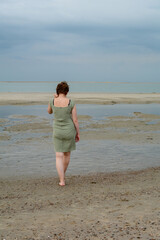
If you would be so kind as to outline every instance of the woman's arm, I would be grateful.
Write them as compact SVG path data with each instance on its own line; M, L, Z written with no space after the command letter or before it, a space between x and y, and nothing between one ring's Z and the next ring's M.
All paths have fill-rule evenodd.
M52 109L50 105L50 101L48 104L48 113L51 114L53 113Z
M76 106L74 106L72 112L72 119L76 129L76 141L77 143L80 139L79 132L79 125L77 115Z
M50 105L50 101L48 104L48 113L51 114L53 113L53 111ZM53 94L54 98L57 98L59 96L56 94L57 93Z

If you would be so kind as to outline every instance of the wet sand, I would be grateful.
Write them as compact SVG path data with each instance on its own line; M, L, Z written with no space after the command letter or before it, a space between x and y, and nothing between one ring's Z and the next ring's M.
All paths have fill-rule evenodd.
M120 103L133 104L160 103L160 93L150 93L130 94L124 94L102 93L96 94L98 93L71 93L67 96L70 98L74 99L76 103L81 104L116 104ZM0 93L0 105L37 105L37 104L41 105L45 104L46 105L48 103L49 99L52 99L53 95L52 93Z
M101 239L114 240L143 239L145 240L150 239L160 240L160 207L159 203L160 191L160 168L151 168L146 170L118 173L105 173L83 176L71 176L67 177L67 185L63 187L58 186L58 179L49 177L40 178L1 179L0 182L1 193L0 197L1 203L1 212L0 235L1 239L12 240L12 239L23 240L45 240L50 239L65 240L78 239L87 240L92 239L97 240Z
M133 116L118 116L106 117L106 120L100 120L95 122L90 115L79 115L78 117L80 125L81 136L81 140L88 140L92 139L97 140L119 140L134 143L139 143L144 144L142 143L160 144L160 115L149 114L145 114L140 112L133 112ZM34 116L30 115L31 116L21 115L15 115L11 118L19 119L19 121L8 122L8 119L0 119L0 124L3 128L3 131L0 137L0 140L9 140L16 133L28 132L33 133L43 133L43 136L39 136L39 140L41 140L49 136L48 133L52 133L52 123L47 119ZM35 138L23 139L23 142L28 141L35 141ZM38 140L37 136L36 141Z

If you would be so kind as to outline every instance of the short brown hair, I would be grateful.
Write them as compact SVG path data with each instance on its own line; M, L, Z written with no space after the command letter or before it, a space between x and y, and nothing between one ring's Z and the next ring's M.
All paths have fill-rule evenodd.
M57 85L56 92L58 96L60 93L67 95L67 94L69 91L69 84L68 86L67 81L66 83L65 81L60 83Z

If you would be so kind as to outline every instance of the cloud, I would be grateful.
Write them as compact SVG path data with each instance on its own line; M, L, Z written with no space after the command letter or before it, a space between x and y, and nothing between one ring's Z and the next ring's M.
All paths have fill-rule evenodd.
M51 67L53 61L56 64L70 62L75 62L84 67L83 63L89 66L94 57L95 70L97 60L97 65L104 60L108 62L108 56L112 59L113 69L117 63L116 59L126 56L132 67L133 62L129 59L141 59L142 65L147 54L155 58L160 52L160 48L159 44L160 36L159 30L160 26L160 2L157 0L120 0L91 0L37 0L0 0L0 59L6 59L6 65L9 59L23 60L35 62L38 60ZM143 54L143 58L139 57ZM105 65L103 71L105 72Z
M129 0L131 1L125 0L98 0L100 1L94 0L91 1L87 0L35 0L1 0L0 5L0 12L1 20L19 24L38 22L41 23L51 23L49 22L58 23L88 23L110 24L129 23L138 23L147 21L148 23L150 16L152 22L156 21L157 16L153 10L157 8L160 4L158 0Z
M81 52L95 52L95 53L99 51L104 53L114 53L129 52L127 53L135 52L140 53L145 52L160 52L160 47L159 43L160 35L157 28L134 26L136 27L116 26L110 26L95 24L97 25L89 24L84 25L82 24L51 24L40 25L36 24L19 26L20 25L13 25L13 26L5 24L5 25L0 24L0 28L1 36L0 44L1 54L12 49L24 46L27 50L31 48L31 51L38 50L39 45L39 54L45 54L45 49L47 54L64 54L77 54Z

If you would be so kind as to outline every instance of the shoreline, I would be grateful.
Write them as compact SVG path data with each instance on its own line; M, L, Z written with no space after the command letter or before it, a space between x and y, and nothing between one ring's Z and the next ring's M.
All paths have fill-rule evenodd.
M106 105L121 104L143 104L160 103L160 93L130 93L132 94L126 93L70 93L69 92L68 97L73 99L77 104L102 104ZM47 105L49 101L49 100L53 98L53 93L0 93L0 105Z
M129 179L135 176L139 176L145 174L149 172L153 172L157 171L160 172L160 165L158 166L153 166L141 168L121 170L105 171L106 172L102 171L90 172L84 174L80 173L76 174L67 173L66 176L66 186L64 187L69 187L70 183L73 179L78 182L78 178L82 181L87 181L87 179L92 180L102 181L102 179L111 178L113 179L113 182L115 182L121 178L129 178ZM0 177L0 187L2 182L9 182L7 183L22 181L26 182L39 181L48 181L52 180L55 184L57 187L59 180L58 173L54 174L53 172L53 174L49 173L51 174L41 175L40 174L16 175L18 176L14 175L10 176Z

